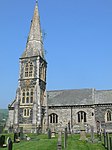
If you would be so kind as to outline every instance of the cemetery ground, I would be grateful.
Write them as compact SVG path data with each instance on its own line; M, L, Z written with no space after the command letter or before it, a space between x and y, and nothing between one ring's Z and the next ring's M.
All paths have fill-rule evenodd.
M48 140L48 135L46 134L47 135L40 134L42 135L32 134L28 134L28 135L31 139L29 141L25 140L22 140L18 143L13 143L13 150L25 150L23 149L28 150L57 150L58 135L56 135L56 137L49 139ZM94 143L85 141L78 140L80 139L80 135L78 134L70 134L67 139L67 146L66 150L105 150L104 145L103 147L102 142L98 142ZM5 135L5 138L10 137L12 140L13 142L14 136L13 134L2 134ZM62 150L64 150L64 136L62 136ZM87 138L90 139L90 135L88 133ZM7 150L7 148L2 148L0 149L2 150L2 149Z

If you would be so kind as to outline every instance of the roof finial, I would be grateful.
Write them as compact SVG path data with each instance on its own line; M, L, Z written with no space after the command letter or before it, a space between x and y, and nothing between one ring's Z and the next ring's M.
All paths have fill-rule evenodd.
M38 0L36 0L36 4L38 4Z

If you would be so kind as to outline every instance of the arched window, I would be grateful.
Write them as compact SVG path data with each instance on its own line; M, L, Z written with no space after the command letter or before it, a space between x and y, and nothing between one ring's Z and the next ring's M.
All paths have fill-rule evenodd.
M22 90L21 99L21 103L24 104L33 103L34 95L34 89L33 88L29 89L31 88L27 89L29 88L25 89Z
M25 65L25 77L33 77L33 63L31 62L27 62Z
M31 109L29 108L25 108L23 111L23 116L25 117L29 117L30 115L30 113Z
M77 113L78 117L78 122L87 122L86 115L87 114L83 111L80 111Z
M25 68L25 77L28 77L28 69L29 71L28 63L26 63Z
M31 89L31 92L30 103L33 103L33 96L34 92L33 94L33 89Z
M32 77L33 75L33 66L32 62L30 62L29 67L29 77Z
M23 112L25 113L22 115L26 116L27 113L26 112L27 110L25 108Z
M54 113L53 113L49 115L49 122L52 123L58 123L58 115Z
M107 123L108 121L112 121L111 112L109 109L106 113L106 119Z

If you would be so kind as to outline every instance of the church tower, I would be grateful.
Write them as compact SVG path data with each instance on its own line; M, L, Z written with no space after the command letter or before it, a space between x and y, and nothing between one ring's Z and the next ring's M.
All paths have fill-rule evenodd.
M44 122L46 111L46 73L47 63L45 59L43 46L42 35L40 24L40 21L38 7L38 3L36 2L34 13L31 23L30 31L28 37L25 50L20 58L20 69L17 93L16 94L16 98L14 102L10 105L9 106L9 123L13 125L14 129L19 129L17 128L23 127L23 130L27 132L36 132L37 129L42 129L42 123Z

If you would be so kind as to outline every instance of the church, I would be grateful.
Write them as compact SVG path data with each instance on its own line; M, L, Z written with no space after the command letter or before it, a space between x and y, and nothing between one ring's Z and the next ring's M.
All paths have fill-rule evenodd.
M108 131L112 130L112 90L97 90L93 88L89 89L82 89L62 90L46 91L46 84L47 62L45 58L41 29L39 13L38 8L38 3L36 3L33 16L31 23L29 35L28 36L25 50L20 58L20 67L19 74L18 87L16 93L16 97L8 107L9 111L9 116L7 122L7 128L13 128L14 131L18 131L22 127L24 132L36 133L40 129L43 133L47 131L48 128L53 128L57 131L66 127L74 132L79 132L80 123L83 122L86 128L93 126L96 132L99 125L101 129L106 128Z

